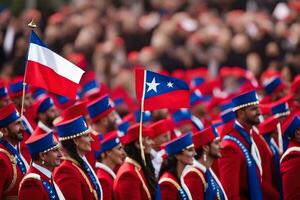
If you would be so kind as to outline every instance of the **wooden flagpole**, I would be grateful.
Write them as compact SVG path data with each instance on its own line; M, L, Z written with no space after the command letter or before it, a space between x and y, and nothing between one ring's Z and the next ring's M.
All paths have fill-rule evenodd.
M25 93L26 87L25 79L26 77L26 70L27 72L26 67L25 65L25 70L24 74L23 83L22 98L21 107L21 118L23 118L24 108ZM30 23L28 25L29 28L33 29L37 27L37 26L34 21L34 19L32 19Z
M146 167L146 163L145 156L143 143L142 130L143 119L144 107L145 90L145 86L146 76L147 71L145 69L144 74L143 91L143 93L141 101L140 119L139 126L139 141L141 152L141 156L144 162L144 163Z

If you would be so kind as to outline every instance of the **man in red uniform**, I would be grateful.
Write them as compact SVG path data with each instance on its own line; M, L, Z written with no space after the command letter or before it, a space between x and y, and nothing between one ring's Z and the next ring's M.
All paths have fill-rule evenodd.
M233 106L233 110L236 116L236 119L232 127L228 129L222 141L222 148L221 152L222 156L219 160L219 166L221 182L229 199L235 200L240 199L248 199L255 200L262 199L262 191L261 184L262 168L259 149L258 151L255 139L251 136L250 131L253 125L257 125L259 122L259 118L260 112L258 106L258 102L256 91L250 91L236 97L232 100Z
M96 157L98 161L97 163L96 161L96 173L101 185L102 185L103 195L103 200L112 200L113 198L113 187L114 181L116 178L116 167L121 165L123 162L125 158L125 153L118 137L117 132L118 131L111 131L105 135L103 140L101 142L101 150L98 152L96 152Z
M50 96L44 95L37 100L34 105L36 113L38 119L38 123L37 126L46 132L52 132L54 127L53 122L59 115L58 111L55 106Z
M60 162L60 159L62 155L60 151L59 146L56 140L55 140L52 132L46 133L42 133L42 135L39 130L35 131L25 143L27 144L29 150L32 157L32 162L29 168L27 173L22 180L20 184L19 193L19 200L43 200L58 199L62 200L64 199L63 195L58 186L54 182L52 178L52 173L55 167L59 166Z
M18 147L19 142L23 140L23 128L21 120L19 115L16 109L12 103L0 109L0 129L2 137L0 139L0 172L0 199L4 199L8 198L13 199L18 199L18 190L20 182L26 172L28 165L25 160L19 152Z
M295 117L283 124L284 134L284 139L289 140L288 148L282 156L280 162L280 168L282 179L283 193L285 200L300 199L300 181L299 183L300 175L299 171L300 165L300 118L296 115Z

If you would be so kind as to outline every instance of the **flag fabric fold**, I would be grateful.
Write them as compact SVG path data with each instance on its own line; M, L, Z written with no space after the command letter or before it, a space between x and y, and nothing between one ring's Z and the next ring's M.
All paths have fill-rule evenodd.
M189 86L182 80L157 73L147 70L140 68L136 68L135 73L136 78L135 80L136 90L136 94L137 98L140 103L144 100L144 110L149 110L149 111L157 109L166 108L170 109L189 108L190 102L190 93Z
M31 32L30 41L26 68L25 79L25 83L40 87L45 89L56 94L68 97L72 99L76 99L77 90L79 85L80 80L84 72L83 70L59 55L49 49L37 35L34 31Z

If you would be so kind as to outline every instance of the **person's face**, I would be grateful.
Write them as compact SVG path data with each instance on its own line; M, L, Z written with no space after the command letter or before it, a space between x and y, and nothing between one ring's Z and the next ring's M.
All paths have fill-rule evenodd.
M297 141L296 142L300 143L300 127L298 127L295 132L295 137L293 138Z
M32 97L31 93L27 93L25 96L24 101L24 107L25 109L28 108L33 105L34 101Z
M90 133L88 133L73 139L78 151L83 155L86 153L91 151L91 142L94 141L90 135Z
M124 150L121 144L120 144L111 150L107 152L108 157L112 160L115 165L120 165L124 162L126 155Z
M185 165L192 165L194 159L193 159L195 155L195 151L194 146L192 146L188 148L183 150L182 152L176 155L177 160Z
M9 97L7 96L0 99L0 108L7 106L11 101Z
M148 137L143 137L143 143L145 154L150 154L151 149L153 144L152 140Z
M300 104L300 92L295 92L293 98L294 103L298 105Z
M154 138L153 139L153 148L157 151L159 151L161 144L162 144L170 140L170 132L168 132L163 134L162 134Z
M5 134L4 132L4 136L8 137L10 140L18 142L23 140L23 134L24 128L22 124L21 119L19 119L15 121L11 123L10 123L6 129L7 130Z
M46 153L42 153L44 154L43 157L44 157L43 159L45 163L46 166L50 167L50 168L59 166L61 162L62 153L61 152L59 147L56 148Z
M254 125L258 125L260 122L259 117L261 113L260 112L258 105L254 105L252 106L246 107L244 111L245 111L245 122L250 125L252 126Z
M93 122L92 126L95 131L103 133L107 133L108 132L116 129L116 118L114 112L111 112L111 113L101 119L97 120L98 121Z
M221 147L220 138L216 138L218 139L213 140L210 145L209 151L210 151L209 153L211 157L216 158L222 157L221 156Z
M52 107L51 107L45 112L46 116L46 121L45 119L46 124L50 127L53 127L53 123L54 119L56 119L59 115L59 114L57 110L53 105Z

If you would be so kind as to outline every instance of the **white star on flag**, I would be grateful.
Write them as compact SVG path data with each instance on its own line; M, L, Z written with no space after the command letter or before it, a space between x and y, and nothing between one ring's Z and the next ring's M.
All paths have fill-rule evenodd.
M154 76L151 83L146 82L147 86L148 84L148 88L147 92L151 91L152 90L155 92L157 92L157 86L161 84L160 83L156 83L155 77Z
M168 86L166 87L173 88L173 83L172 82L168 82L167 85Z

